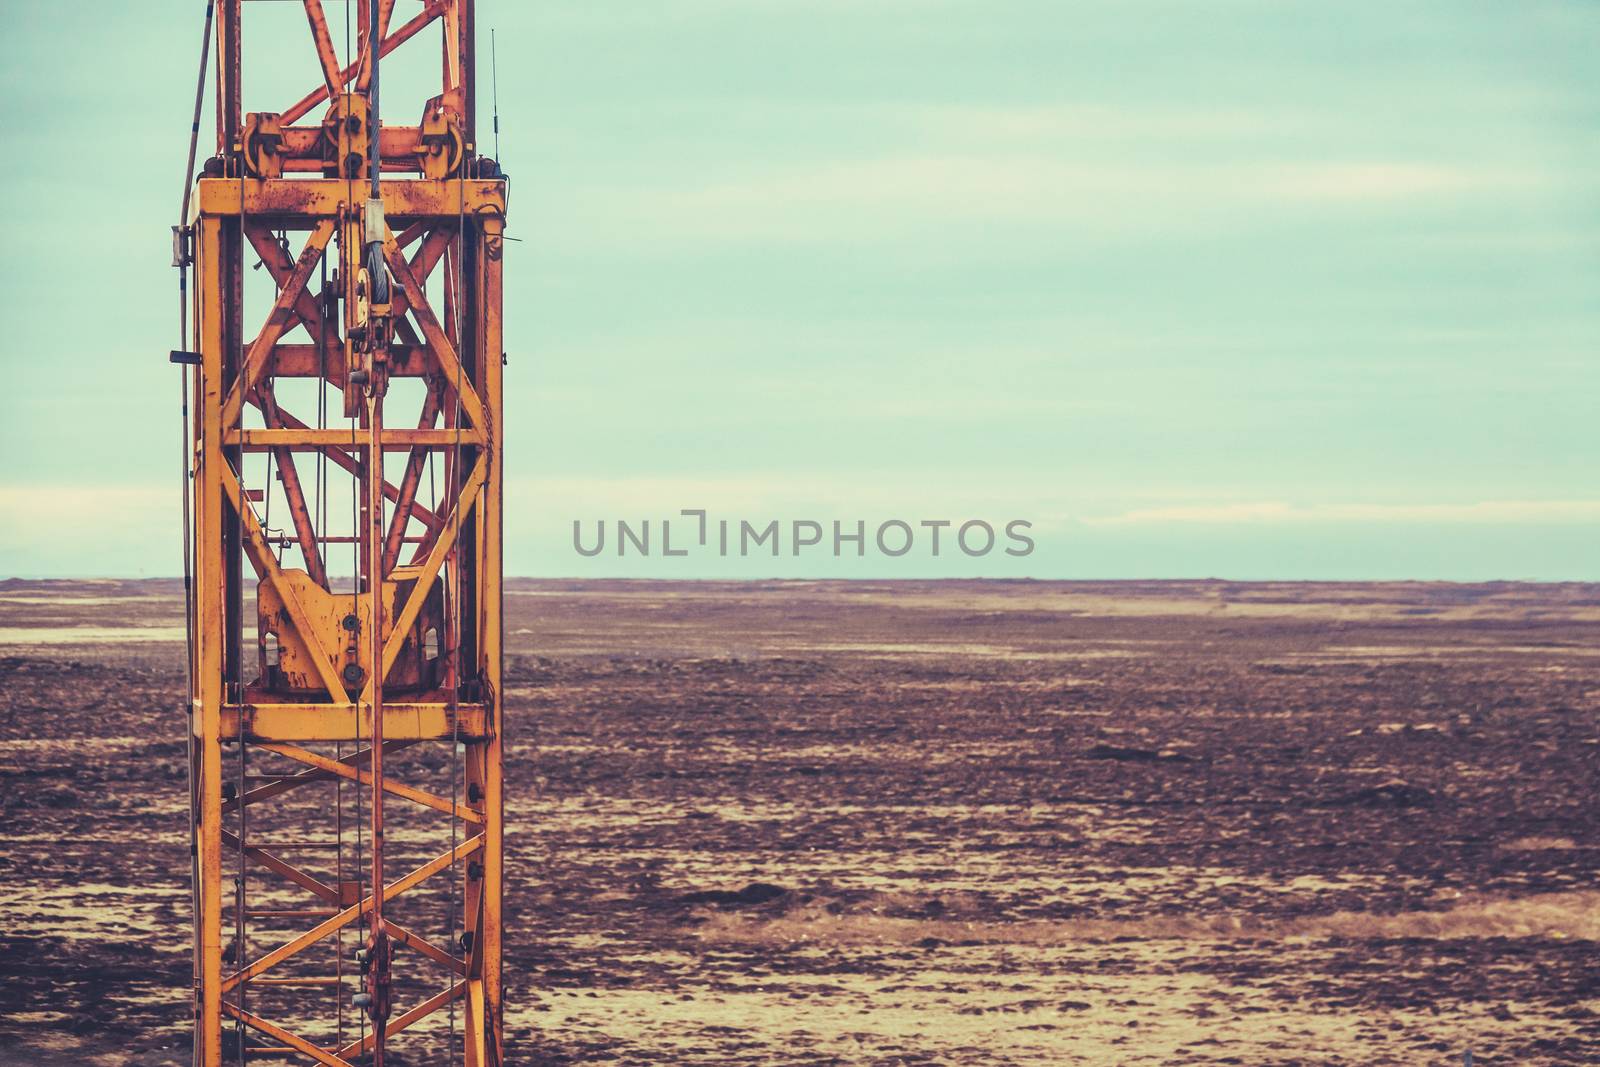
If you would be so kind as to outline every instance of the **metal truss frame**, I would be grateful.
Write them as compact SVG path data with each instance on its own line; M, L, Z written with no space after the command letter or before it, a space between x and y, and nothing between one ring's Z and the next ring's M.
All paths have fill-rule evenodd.
M390 30L395 0L376 0L377 37L363 33L353 62L338 62L321 0L302 0L323 84L279 114L243 113L240 96L241 0L217 0L217 154L198 181L187 235L194 271L191 391L194 592L191 611L192 796L195 869L195 1064L211 1067L246 1058L246 1048L224 1043L224 1020L243 1025L272 1044L247 1048L250 1058L274 1056L331 1065L382 1061L384 1042L453 1005L464 1005L463 1049L470 1067L502 1063L503 720L501 699L502 305L501 267L507 191L494 162L477 158L472 140L472 0L426 0L419 15ZM442 90L417 126L381 127L382 257L395 285L382 375L424 382L422 409L405 425L387 426L384 388L357 389L355 333L337 311L349 274L367 179L350 173L332 130L373 78L373 43L384 56L434 25L440 28ZM246 818L321 783L359 792L370 804L373 865L366 877L332 878L286 848L251 843ZM257 643L246 637L244 564L281 606L285 633L312 651L328 648L327 627L315 617L308 590L370 600L363 677L340 671L338 658L313 653L314 685L289 693L257 672ZM337 975L306 977L307 951L364 922L397 948L394 968L434 976L439 991L393 1014L376 1014L360 1038L331 1044L304 1036L306 1026L344 1013L351 1000L340 939ZM228 868L235 860L306 896L308 907L271 910L274 923L310 923L259 954L228 935L226 897L236 889L233 921L255 914ZM384 870L382 813L385 796L447 821L455 846L404 872ZM383 917L383 905L441 877L455 880L462 939L444 944ZM322 530L299 462L309 456L348 474L360 509L349 537ZM439 675L392 694L389 678L423 612L435 601L447 604ZM448 796L404 781L384 765L385 755L442 744L460 769L460 792ZM332 427L287 409L276 384L303 378L345 398L347 419ZM246 256L255 255L277 290L265 321L247 335L243 296ZM329 545L354 543L359 558L346 595L329 574ZM270 1019L244 998L252 986L305 999ZM294 771L230 779L229 764L247 751ZM282 533L269 529L258 506L274 496L286 502L290 518ZM418 498L424 472L437 459L446 491L431 505ZM247 456L269 454L267 485L249 485ZM292 125L326 101L331 119L321 127ZM384 469L388 453L406 454L398 483ZM323 830L345 814L318 808ZM438 312L428 293L430 278L444 295Z

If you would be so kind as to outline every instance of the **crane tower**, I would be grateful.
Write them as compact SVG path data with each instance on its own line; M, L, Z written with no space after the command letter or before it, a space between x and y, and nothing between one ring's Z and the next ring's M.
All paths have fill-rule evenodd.
M195 175L192 144L182 224L174 229L185 343L171 357L183 368L190 685L188 696L194 908L194 1063L208 1067L247 1062L376 1063L403 1046L407 1063L502 1063L502 259L508 183L474 142L474 0L409 0L297 1L305 17L282 41L248 41L258 11L289 7L216 0L204 36L215 49L216 152ZM279 70L304 65L309 90L296 102L243 100L245 44ZM383 74L397 48L424 52L425 70L438 69L437 91L406 101Z

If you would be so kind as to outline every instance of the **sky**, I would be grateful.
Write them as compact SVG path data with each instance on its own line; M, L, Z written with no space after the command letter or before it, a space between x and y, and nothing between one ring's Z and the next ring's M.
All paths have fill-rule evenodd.
M493 27L503 164L512 179L506 282L507 573L538 576L998 576L1600 580L1600 197L1600 8L1591 3L962 0L479 0L481 128L487 141ZM179 571L177 311L169 232L177 214L204 3L92 4L93 18L63 19L58 3L16 0L0 48L8 151L0 191L14 213L5 240L0 409L0 575L168 576ZM247 3L246 109L280 110L319 80L299 4ZM697 520L682 509L759 528L780 521L781 552L659 554L662 519L677 542ZM1002 530L997 548L977 557L950 548L950 532L973 519ZM656 529L652 555L616 555L616 520ZM905 556L878 551L873 531L903 520L917 540ZM827 530L865 527L866 554L833 556ZM818 521L824 542L795 556L789 540L795 519ZM613 539L593 558L574 551L574 520L586 543L604 519ZM1006 556L1003 526L1025 520L1033 551ZM923 520L951 522L941 555L931 556ZM385 96L402 97L408 70L398 58Z

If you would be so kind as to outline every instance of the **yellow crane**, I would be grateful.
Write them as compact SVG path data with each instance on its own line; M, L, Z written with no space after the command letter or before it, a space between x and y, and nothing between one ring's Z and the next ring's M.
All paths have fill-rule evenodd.
M280 111L246 110L242 92L243 0L208 3L181 222L174 233L184 343L171 354L183 373L186 581L189 603L189 723L193 844L195 1065L255 1060L382 1065L386 1046L415 1039L429 1062L502 1063L502 264L508 183L475 143L473 0L430 0L402 23L393 0L346 2L343 57L322 0L303 0L306 38L272 43L273 62L321 70L322 82ZM385 55L431 45L438 49L439 93L411 104L414 125L384 121L399 108L379 93ZM214 37L216 150L194 178L200 111Z

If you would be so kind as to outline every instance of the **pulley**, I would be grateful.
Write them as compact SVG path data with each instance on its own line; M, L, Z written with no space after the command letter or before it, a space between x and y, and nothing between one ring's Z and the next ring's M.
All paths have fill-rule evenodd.
M382 1028L391 1011L391 980L390 967L392 956L392 944L384 930L379 929L370 936L363 955L365 1003L364 1008L376 1027Z

